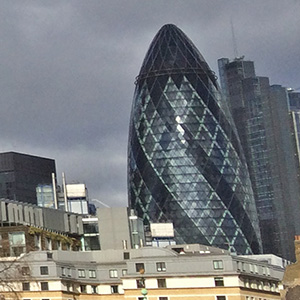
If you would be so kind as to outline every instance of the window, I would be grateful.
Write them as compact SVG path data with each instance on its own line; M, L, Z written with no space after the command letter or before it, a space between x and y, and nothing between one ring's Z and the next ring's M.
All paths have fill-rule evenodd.
M61 267L61 272L62 276L66 276L66 272L65 267Z
M41 282L41 290L44 291L49 290L48 282Z
M145 280L143 279L138 279L137 281L136 279L137 288L144 288L145 286Z
M30 268L26 266L24 268L24 265L21 269L21 273L23 276L30 275Z
M53 259L53 254L51 252L47 252L47 259Z
M48 270L48 266L41 266L40 269L40 274L43 275L48 275L49 274Z
M78 277L81 278L85 278L86 277L85 270L83 269L78 269Z
M226 300L226 296L216 296L216 300Z
M158 287L159 288L166 288L166 279L157 279Z
M145 263L136 263L136 272L143 273L145 269L144 264Z
M168 300L168 297L159 297L159 300Z
M22 290L25 291L30 291L30 283L28 282L23 282L22 285Z
M91 289L91 290L93 294L97 294L97 286L93 286L92 284Z
M67 268L67 273L68 277L71 277L71 268Z
M26 246L25 233L23 232L11 232L13 233L9 233L9 237L10 253L11 256L21 256L19 255L26 252Z
M118 285L111 285L111 293L113 294L117 294L118 292Z
M118 273L116 269L111 269L110 271L109 269L109 274L110 278L117 278L118 277Z
M157 262L156 264L156 268L158 272L165 272L166 271L166 267L165 262Z
M96 278L96 270L89 270L89 278Z
M127 274L127 269L122 269L122 276L128 275Z
M123 254L124 260L130 259L130 256L129 252L124 252Z
M254 265L254 272L257 273L258 273L258 266L256 265Z
M87 291L86 285L80 285L80 292L82 293L86 293Z
M214 260L213 262L213 266L215 270L222 270L223 268L223 261L221 260Z
M223 277L216 277L214 278L215 284L215 286L224 286L224 281Z

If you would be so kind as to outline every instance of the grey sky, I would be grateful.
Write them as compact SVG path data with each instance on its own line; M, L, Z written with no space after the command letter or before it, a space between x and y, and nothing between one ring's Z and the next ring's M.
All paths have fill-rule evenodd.
M296 0L205 0L142 0L54 1L0 0L0 84L1 98L0 121L0 151L13 151L54 158L56 162L59 180L62 170L66 173L67 181L85 182L89 189L90 198L96 198L112 206L127 204L126 172L128 127L134 87L134 80L138 73L149 44L161 26L167 23L174 23L187 34L198 48L212 69L217 72L217 59L221 57L232 58L234 54L230 23L231 17L234 24L238 53L255 62L257 74L270 77L271 83L300 89L299 73L300 67L300 1Z

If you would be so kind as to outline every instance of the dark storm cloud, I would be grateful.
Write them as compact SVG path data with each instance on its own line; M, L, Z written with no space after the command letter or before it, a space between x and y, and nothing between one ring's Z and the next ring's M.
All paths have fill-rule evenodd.
M127 200L126 183L126 161L128 126L135 79L152 38L164 23L173 23L179 26L194 42L213 70L217 72L216 60L221 57L233 57L232 37L229 20L233 21L239 54L255 61L258 75L270 76L271 82L299 88L300 12L300 1L261 0L249 1L178 1L174 0L130 1L65 1L8 1L1 0L0 5L0 74L1 108L0 112L1 144L0 151L15 151L56 158L58 173L65 170L68 181L84 181L87 185L91 196L112 205L126 205Z

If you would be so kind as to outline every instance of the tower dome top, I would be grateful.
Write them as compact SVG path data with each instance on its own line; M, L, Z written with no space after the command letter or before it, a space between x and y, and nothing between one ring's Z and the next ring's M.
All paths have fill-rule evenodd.
M203 57L190 39L185 34L183 31L173 24L165 24L158 32L154 38L148 50L142 65L138 78L148 77L152 75L156 76L160 74L188 71L191 71L199 73L204 73L209 76L212 81L216 84L216 79L214 74L211 70Z

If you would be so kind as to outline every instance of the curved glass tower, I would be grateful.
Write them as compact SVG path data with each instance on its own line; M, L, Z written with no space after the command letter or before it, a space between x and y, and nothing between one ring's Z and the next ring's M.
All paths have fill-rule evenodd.
M250 179L236 130L225 102L222 101L216 78L197 49L184 33L174 25L165 25L158 32L151 44L137 78L130 123L128 161L128 180L129 206L137 211L138 215L144 219L145 223L156 222L173 222L177 243L198 243L216 246L243 254L260 253L261 243L257 216Z

